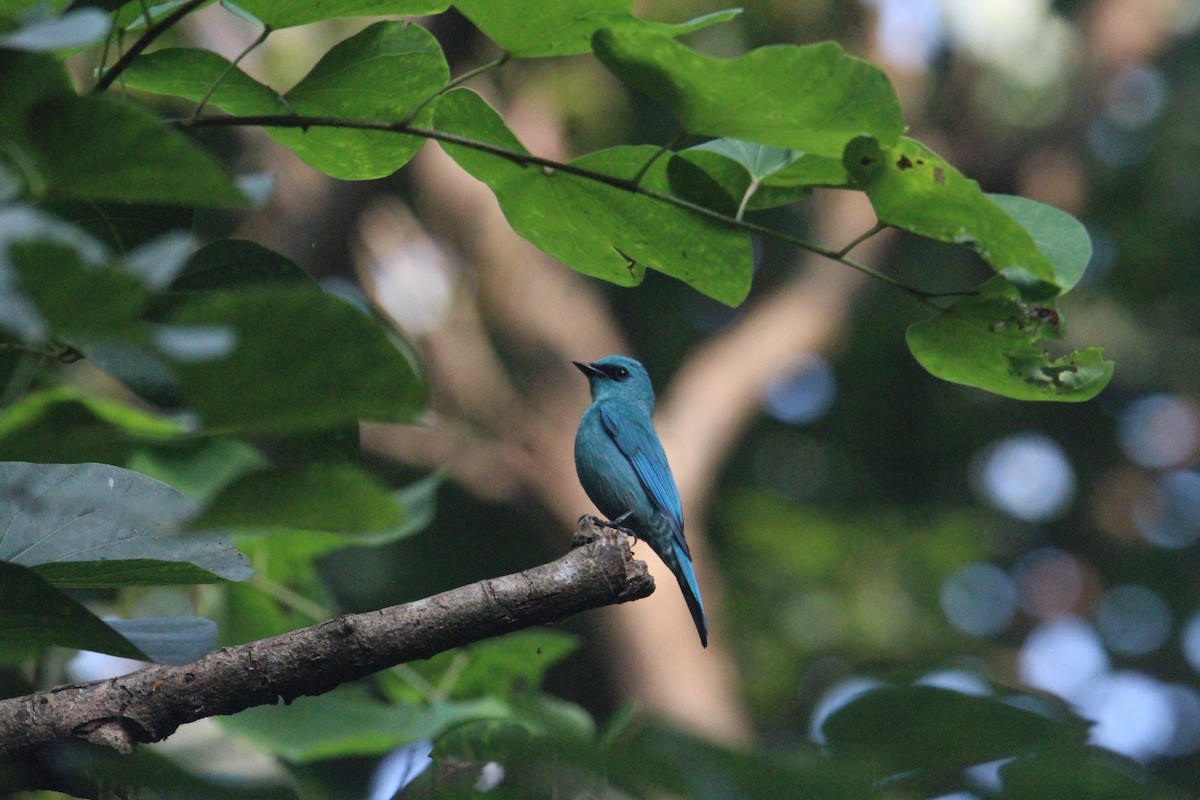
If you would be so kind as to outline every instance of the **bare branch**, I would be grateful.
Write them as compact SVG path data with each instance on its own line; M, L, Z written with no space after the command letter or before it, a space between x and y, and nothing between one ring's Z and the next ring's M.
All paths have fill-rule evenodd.
M82 739L129 753L137 743L165 740L183 723L330 691L339 685L401 663L428 658L439 652L478 640L558 620L586 610L647 597L655 588L643 562L634 560L625 534L583 520L576 531L576 548L559 560L515 574L486 580L411 603L362 614L352 614L269 639L221 649L185 666L153 666L110 680L58 687L49 691L0 701L0 756L20 756L55 742Z

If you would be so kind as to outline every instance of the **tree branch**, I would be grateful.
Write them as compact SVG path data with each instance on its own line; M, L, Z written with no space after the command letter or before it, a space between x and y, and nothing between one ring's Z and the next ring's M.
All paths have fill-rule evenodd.
M727 226L783 242L842 264L902 291L935 310L946 310L931 300L947 294L957 296L975 292L932 293L918 289L836 251L825 248L788 233L731 216L676 196L647 189L635 181L616 177L568 163L513 150L448 132L396 122L287 114L272 115L208 116L175 122L184 127L268 127L297 128L306 132L311 128L324 128L379 131L414 136L463 147L492 155L523 167L537 166L551 174L558 172L585 179L677 207Z
M308 695L316 695L397 664L428 658L440 652L481 639L555 621L586 610L647 597L655 588L643 562L634 560L625 534L583 519L575 534L575 549L558 560L511 575L486 580L410 603L363 614L351 614L272 638L222 649L183 666L156 665L110 680L63 686L44 692L0 701L0 757L22 756L55 742L80 738L130 753L136 744L164 740L184 723Z

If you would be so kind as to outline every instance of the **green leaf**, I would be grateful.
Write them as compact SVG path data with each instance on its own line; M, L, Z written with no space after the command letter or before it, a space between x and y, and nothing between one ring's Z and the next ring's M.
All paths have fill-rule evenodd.
M579 648L579 640L574 634L547 629L535 629L511 634L471 645L448 654L451 659L467 659L450 691L452 697L463 698L502 695L531 691L540 687L546 672Z
M72 85L62 65L53 56L16 51L0 48L0 107L6 111L0 117L0 142L8 148L19 148L27 158L31 155L26 120L30 109L42 98L55 95L70 96L74 94Z
M95 651L140 660L148 657L128 640L85 608L26 567L0 560L0 650L54 645Z
M987 197L1026 229L1032 237L1042 252L1053 264L1057 283L1063 294L1073 288L1083 276L1092 254L1091 239L1084 225L1072 215L1059 209L1025 197L989 193Z
M64 386L33 393L25 396L0 412L0 461L26 461L48 463L82 463L86 462L121 463L141 444L168 441L187 433L189 428L175 420L155 415L121 402L94 397Z
M82 262L77 250L66 245L41 241L33 241L9 245L10 266L24 295L33 303L51 333L83 346L90 341L120 339L139 339L145 336L139 315L147 294L140 281L123 270L101 266L89 266Z
M314 292L319 290L316 283L304 270L282 255L249 240L222 239L211 242L192 254L184 268L170 285L171 293L212 291L284 284L296 288L310 287Z
M238 0L236 4L273 28L278 29L329 19L358 16L397 15L413 16L437 14L446 10L450 5L449 0Z
M358 546L378 546L397 541L425 530L432 522L437 507L436 498L437 490L446 478L444 472L435 472L392 493L392 500L402 508L402 521L391 529L377 532L361 533L350 533L349 543Z
M639 284L647 267L684 281L697 290L731 306L742 302L749 290L752 271L751 243L745 234L694 213L631 191L563 172L527 166L470 148L443 143L443 147L463 168L492 187L509 222L519 234L576 271L626 286ZM441 129L519 153L527 153L494 110L471 90L456 90L446 94L439 103L437 125ZM570 165L622 180L631 180L658 151L650 146L625 146L594 153L572 161ZM665 160L659 158L643 176L640 187L665 194L670 191Z
M153 617L130 619L106 619L105 623L134 644L153 662L177 665L194 661L209 652L216 640L217 626L212 620L191 616Z
M845 54L839 45L830 42L805 46L783 45L759 48L733 60L708 57L663 36L626 30L600 30L593 38L593 47L599 59L623 81L660 102L673 112L688 133L732 137L801 151L818 156L840 158L849 140L867 134L889 145L896 141L904 128L898 99L886 76L874 66Z
M236 479L221 490L192 524L197 529L261 529L284 528L337 532L376 531L399 528L402 518L402 510L389 491L372 476L352 463L316 463L297 467L273 468L251 472Z
M66 97L51 97L36 104L29 113L29 138L38 170L49 198L227 207L245 207L248 201L219 164L199 147L132 104L103 97Z
M672 186L681 195L705 204L702 190L696 191L694 176L684 165L698 168L731 202L718 204L732 214L743 205L748 210L758 210L786 205L809 194L813 186L842 186L849 180L840 160L807 154L797 151L733 139L716 139L675 154L668 168Z
M380 323L336 296L292 287L202 294L184 301L168 318L175 325L225 328L231 331L237 344L232 351L211 359L174 363L182 392L209 428L264 434L280 434L333 428L362 418L397 422L410 420L424 405L424 386L404 352L396 347Z
M632 16L633 0L560 0L554 3L546 3L539 0L456 0L455 7L506 52L521 58L556 56L586 53L591 49L592 35L601 28L614 28L649 31L666 36L681 36L731 19L740 13L741 9L730 9L705 15L684 23L676 24L643 21Z
M603 765L604 772L616 785L633 791L637 796L665 794L681 797L709 797L717 786L722 796L736 797L740 800L777 800L781 798L804 798L808 800L858 800L881 796L879 792L858 769L847 769L816 752L781 753L772 748L759 748L754 751L730 748L665 726L642 725L608 754ZM628 752L638 752L638 759L628 759Z
M953 243L970 243L993 268L1019 287L1027 299L1045 299L1061 292L1055 268L1026 229L980 190L978 185L919 142L906 138L890 149L868 136L853 141L846 148L843 161L854 186L867 194L880 221L930 238Z
M975 696L927 685L871 690L841 707L825 719L822 729L831 758L873 765L879 778L917 770L932 770L942 772L1031 752L1052 751L1073 743L1081 746L1087 730L1070 726L990 697Z
M216 439L171 446L143 447L133 454L127 465L131 469L173 486L187 497L199 501L207 501L222 487L248 472L266 467L270 462L254 447L244 442L225 439Z
M236 115L294 114L392 123L403 121L449 82L449 69L437 41L423 27L396 22L379 22L334 46L297 85L283 96L258 83L215 53L195 49L167 48L137 59L123 75L126 84L147 91L184 97L198 102L216 84L208 103ZM267 127L268 133L313 167L333 177L350 180L385 177L403 166L425 142L423 138L387 132L319 127L306 130ZM433 116L432 102L413 117L413 126L428 126Z
M194 505L169 486L137 473L103 464L51 465L5 462L0 469L0 560L31 568L55 586L76 588L134 585L209 583L221 580L241 580L252 574L243 556L225 539L217 536L177 535L179 524L194 512Z
M1000 277L984 285L980 296L963 298L933 318L910 326L905 336L909 349L924 368L937 377L1015 399L1079 402L1093 398L1109 383L1113 373L1113 362L1104 359L1100 348L1091 347L1053 359L1037 344L1045 337L1057 338L1061 322L1059 313L1049 305L1028 304L1015 297L1012 290L995 290L997 286L1007 286Z
M1096 749L1080 755L1043 754L1014 760L1000 767L999 775L1003 785L1004 797L1013 800L1061 800L1065 798L1086 798L1090 800L1182 800L1189 795L1184 792L1173 790L1150 778L1145 768L1110 753Z
M263 751L293 762L304 762L355 755L378 755L416 740L433 738L449 728L468 720L503 717L509 713L508 707L496 698L465 702L441 702L422 708L405 705L388 705L375 700L360 686L347 686L316 697L300 697L290 705L252 708L235 715L220 718L221 725L248 740Z

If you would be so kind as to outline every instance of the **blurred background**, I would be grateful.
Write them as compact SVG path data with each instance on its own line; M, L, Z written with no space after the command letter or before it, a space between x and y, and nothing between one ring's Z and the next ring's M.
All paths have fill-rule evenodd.
M908 296L832 263L759 241L754 289L744 306L730 310L655 272L633 291L603 285L558 265L512 234L490 193L430 145L404 170L380 182L338 183L315 172L259 132L221 133L243 171L267 170L277 177L269 206L237 221L234 232L285 253L333 288L358 286L420 349L434 396L420 427L364 426L363 445L374 467L399 481L440 468L448 473L432 528L387 550L340 551L321 565L346 610L377 608L549 560L565 551L577 516L593 510L576 482L571 453L574 428L588 401L586 383L569 364L619 351L647 364L659 394L658 424L685 501L688 534L713 622L712 647L702 651L677 588L644 543L635 549L660 579L652 599L568 621L586 646L550 674L548 688L605 719L627 699L692 731L726 742L792 743L811 740L832 708L871 686L922 681L982 694L998 684L1053 692L1094 722L1090 740L1147 764L1182 788L1200 790L1200 450L1200 80L1200 1L1173 0L746 0L742 16L686 40L709 54L732 56L761 45L834 39L888 71L900 94L911 131L990 192L1022 194L1067 210L1085 221L1095 253L1081 286L1064 300L1065 349L1098 343L1117 364L1116 380L1097 400L1082 405L1021 403L938 381L918 367L904 345L904 328L929 312ZM670 143L679 130L667 112L627 92L591 56L511 63L468 84L494 103L532 152L558 159L620 143ZM862 244L855 256L923 290L968 289L988 274L971 251L896 234ZM286 90L330 45L369 23L362 19L279 31L242 63L259 80ZM760 214L758 221L838 247L873 225L871 210L850 192L820 191L792 207ZM499 55L466 20L452 12L426 20L458 75ZM180 30L196 42L233 58L258 31L211 6ZM662 0L636 4L641 17L677 21L722 8L721 1Z

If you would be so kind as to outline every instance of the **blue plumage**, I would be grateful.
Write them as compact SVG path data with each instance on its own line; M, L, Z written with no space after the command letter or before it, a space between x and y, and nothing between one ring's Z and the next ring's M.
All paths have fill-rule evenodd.
M676 577L693 618L702 644L707 647L707 623L684 532L682 505L667 459L651 422L654 400L653 388L646 370L636 359L614 354L591 364L573 363L588 377L593 401L581 420L575 442L575 458L578 477L587 494L605 516L632 530L640 539L646 540Z

